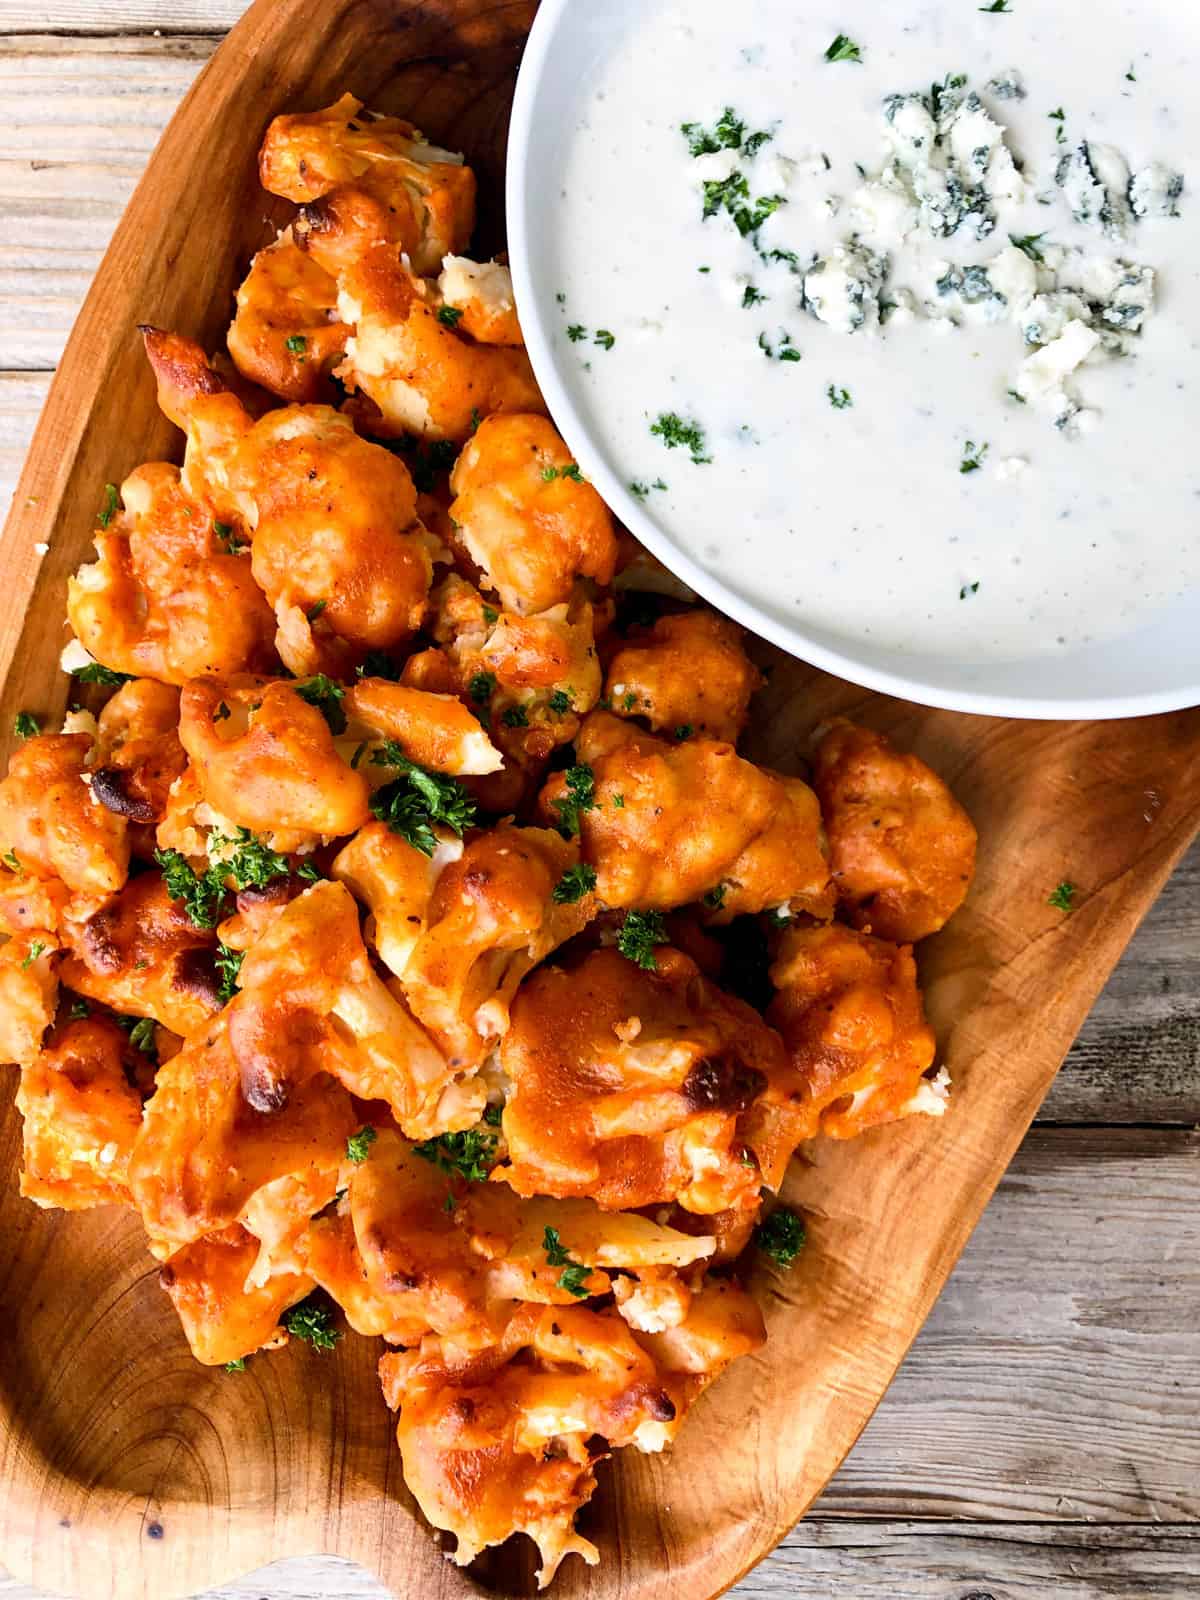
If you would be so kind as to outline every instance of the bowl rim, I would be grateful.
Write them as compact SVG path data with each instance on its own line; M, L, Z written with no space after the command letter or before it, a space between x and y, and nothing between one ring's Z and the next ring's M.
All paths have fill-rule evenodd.
M922 705L962 713L1028 720L1116 720L1176 711L1200 704L1200 683L1127 695L1065 696L1008 694L966 688L957 689L896 670L882 669L812 637L801 624L788 625L733 590L667 537L612 469L561 375L549 329L549 309L536 291L532 270L531 223L535 197L527 180L528 156L535 136L538 100L554 43L571 10L571 0L541 0L520 65L510 122L505 186L509 253L516 303L528 354L553 421L615 516L667 568L712 605L793 657L863 688Z

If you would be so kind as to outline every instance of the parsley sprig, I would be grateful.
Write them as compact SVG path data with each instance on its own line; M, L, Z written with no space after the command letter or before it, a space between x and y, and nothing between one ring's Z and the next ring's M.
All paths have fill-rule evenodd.
M309 1344L318 1352L332 1351L342 1336L342 1330L335 1326L332 1309L319 1301L311 1298L302 1301L285 1313L282 1319L283 1325L291 1336Z
M794 1212L784 1207L777 1207L756 1227L754 1237L758 1249L775 1261L780 1267L787 1268L791 1266L806 1243L806 1230L803 1220Z
M595 889L597 880L596 869L584 864L578 864L567 869L556 884L552 892L552 900L557 904L577 904Z
M436 824L444 825L461 837L476 819L476 802L460 782L450 777L430 772L407 758L397 742L387 741L372 753L372 764L392 768L398 773L397 778L376 792L371 801L371 810L377 818L424 855L432 857L437 847Z
M564 775L567 790L566 794L554 800L553 805L559 814L559 830L565 838L570 839L579 836L581 829L581 815L596 808L594 771L589 765L581 764L567 769Z
M737 115L733 107L727 106L714 126L710 129L693 122L682 124L681 131L688 144L689 152L694 158L727 150L738 150L751 159L774 136L770 132L760 131L747 135L745 122Z
M627 913L617 938L617 947L621 955L643 970L657 971L655 948L669 943L663 915L660 911L632 911Z
M651 424L650 431L652 435L661 439L666 448L671 450L682 448L688 451L693 464L710 464L713 458L709 453L704 428L693 419L686 419L674 412L664 412Z
M413 1146L413 1153L445 1173L457 1175L469 1182L485 1182L495 1164L497 1137L477 1129L469 1129L461 1132L447 1133Z
M588 1291L584 1283L591 1274L592 1268L575 1261L562 1243L558 1230L546 1225L543 1237L543 1248L549 1265L553 1267L560 1266L564 1269L555 1284L577 1298L588 1298Z

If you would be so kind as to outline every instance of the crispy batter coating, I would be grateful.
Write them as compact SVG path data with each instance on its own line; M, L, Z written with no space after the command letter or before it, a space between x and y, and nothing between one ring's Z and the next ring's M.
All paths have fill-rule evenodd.
M232 1044L229 1008L197 1034L159 1072L129 1164L129 1184L155 1253L164 1260L182 1246L238 1222L259 1191L283 1177L335 1176L357 1121L348 1093L321 1069L321 1028L315 1026L305 1038L295 1029L275 1046L289 1055L288 1095L274 1110L259 1110L250 1104L243 1091L243 1066Z
M510 1004L523 978L551 952L586 926L596 909L593 896L585 895L573 903L557 903L553 893L569 869L579 864L577 847L550 830L517 827L506 823L469 841L460 858L447 864L439 876L426 917L426 926L400 977L411 1008L458 1070L478 1068L492 1045L508 1029Z
M68 907L85 906L94 899L98 904L101 896L73 896L69 887L58 878L37 878L22 870L12 871L0 870L0 930L21 935L36 935L58 930Z
M433 856L426 856L383 823L375 820L359 831L340 851L331 865L331 876L345 884L369 912L363 935L393 975L401 978L426 927L431 900L438 878L447 863L461 858L463 842L444 830Z
M248 1287L246 1282L258 1255L259 1243L245 1228L234 1226L200 1238L177 1251L160 1269L159 1280L173 1302L194 1357L204 1365L221 1365L286 1342L287 1334L280 1326L281 1314L311 1291L313 1279L290 1273L276 1274L265 1285Z
M54 1018L58 997L59 980L56 959L58 942L53 933L44 929L27 934L20 933L6 939L0 946L0 1061L24 1064L32 1063L41 1049L43 1038Z
M407 759L425 768L455 776L482 775L499 770L503 759L477 718L452 695L435 694L379 678L363 678L347 691L344 702L352 735L359 734L373 743L386 739L399 745ZM395 775L392 769L375 765L374 770L385 783ZM372 776L372 763L369 759L361 765L368 777Z
M835 885L845 915L854 926L897 942L915 942L938 931L962 904L974 874L977 837L974 826L943 780L917 757L896 751L884 736L841 720L833 723L816 744L813 776L828 833Z
M116 670L175 684L209 675L268 669L273 661L271 615L244 556L230 553L218 535L213 505L184 488L178 468L164 462L139 466L120 486L125 509L95 533L96 563L82 566L68 584L67 614L77 638L92 655Z
M945 1109L947 1080L925 1078L935 1059L936 1040L925 1019L911 948L892 944L833 923L826 927L789 930L784 936L770 976L778 991L766 1015L783 1036L795 1078L790 1104L798 1118L798 1138L811 1138L820 1133L837 1138L852 1138L869 1128L917 1112L940 1116Z
M297 1062L303 1075L310 1060L336 1076L360 1098L384 1100L409 1137L422 1138L448 1129L469 1127L478 1119L486 1098L485 1086L455 1084L458 1065L451 1063L374 971L361 938L355 902L343 884L322 881L289 904L245 957L240 974L241 991L229 1006L230 1038L242 1072L243 1091L250 1104L267 1108L287 1100Z
M73 991L99 1001L118 1012L150 1017L177 1034L188 1037L220 1009L219 979L214 962L216 933L196 928L180 904L168 897L159 871L141 873L82 923L68 922L65 937L68 953L62 968L62 979Z
M216 504L252 532L251 573L276 614L276 645L289 670L301 675L321 671L343 674L370 649L386 649L405 641L421 624L432 574L432 542L416 518L417 494L407 468L394 454L358 436L350 420L328 406L292 406L269 412L256 422L208 365L198 344L150 329L144 336L163 411L189 434L185 478L203 484Z
M101 710L91 773L91 787L94 797L109 810L136 824L158 823L166 811L170 789L187 766L187 757L178 735L180 694L176 687L147 679L139 679L123 684Z
M292 227L298 243L338 282L338 315L355 330L336 375L372 402L363 419L368 432L397 438L406 434L465 442L480 419L498 412L540 412L545 410L525 349L475 343L439 315L434 292L411 270L394 238L394 218L368 194L356 189L338 189L302 209Z
M227 337L229 351L240 374L288 402L305 404L327 397L329 371L342 359L351 330L337 319L337 282L296 244L289 227L274 242L256 254L247 275L236 292L236 312Z
M221 681L188 684L181 697L180 738L194 766L203 799L217 812L239 826L270 838L276 850L296 850L323 837L332 838L352 833L369 820L368 784L339 754L328 724L318 707L310 704L287 681L240 677Z
M463 256L447 255L442 266L438 286L444 305L459 313L455 325L478 343L521 347L524 341L516 311L511 270L498 262L477 263Z
M667 947L657 950L657 971L642 970L609 947L594 952L574 968L544 968L525 982L513 1006L511 1028L500 1045L500 1062L513 1087L502 1117L510 1162L496 1174L523 1195L589 1196L606 1209L641 1207L678 1200L689 1211L711 1214L730 1208L757 1208L761 1180L757 1153L741 1133L743 1120L770 1085L784 1081L788 1066L779 1039L750 1008L707 983L691 960Z
M465 249L475 225L475 176L458 155L431 146L413 125L400 119L361 115L363 104L347 94L321 112L276 116L267 129L259 159L260 178L267 191L299 203L316 201L339 186L350 184L373 195L388 210L392 232L412 260L414 271L423 276L437 274L445 256Z
M134 1084L142 1061L126 1035L113 1021L93 1016L61 1026L33 1064L23 1067L15 1101L24 1119L24 1163L20 1180L20 1194L42 1206L73 1210L129 1201L128 1172L131 1155L142 1121L142 1097Z
M711 1382L733 1361L762 1347L766 1337L762 1315L754 1298L730 1279L709 1278L691 1298L685 1319L662 1330L639 1333L639 1343L652 1355L661 1371L689 1375Z
M100 804L85 779L85 766L93 744L89 735L81 733L32 737L11 754L7 776L0 783L0 851L12 867L14 856L20 871L36 877L58 878L75 893L98 895L114 893L126 880L130 855L127 822Z
M594 773L595 805L580 812L583 859L597 871L597 895L607 906L667 910L710 895L714 922L783 905L824 918L832 913L832 900L821 819L814 794L798 779L778 777L740 758L730 744L694 737L679 742L660 739L615 716L596 710L585 721L577 741L578 761ZM539 806L546 820L560 821L570 794L566 777L558 773L543 788Z
M506 609L521 614L538 613L568 601L580 576L605 584L612 580L617 551L611 516L593 486L563 470L575 467L572 455L550 421L539 415L507 415L485 419L460 455L450 479L455 498L449 510L461 540Z
M684 726L707 738L735 743L747 721L750 697L764 682L742 646L742 630L734 623L712 611L701 609L660 617L648 631L637 633L611 657L606 677L605 694L615 714L646 719L653 730L672 733Z

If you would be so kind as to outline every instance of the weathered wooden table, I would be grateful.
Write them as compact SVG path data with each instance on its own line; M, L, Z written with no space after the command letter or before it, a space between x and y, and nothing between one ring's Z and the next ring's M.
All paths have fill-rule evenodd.
M1014 1165L875 1420L811 1516L736 1593L746 1600L788 1595L803 1600L1180 1600L1200 1593L1200 995L1200 848L1179 871L1107 988ZM234 0L0 0L0 498L7 498L66 334L115 223L164 122L243 4ZM206 1600L384 1600L378 1584L344 1562L313 1558L284 1563ZM0 1575L0 1600L34 1600L33 1591Z

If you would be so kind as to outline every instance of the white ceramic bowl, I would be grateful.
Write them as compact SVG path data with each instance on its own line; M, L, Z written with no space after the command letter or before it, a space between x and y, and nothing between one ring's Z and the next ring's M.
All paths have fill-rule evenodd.
M561 211L546 200L563 189L563 155L574 132L579 106L615 33L628 27L648 0L542 0L524 57L513 110L508 157L507 200L509 242L519 312L531 360L554 420L579 462L620 520L671 570L720 609L789 652L833 674L869 688L925 704L988 715L1046 719L1113 718L1149 714L1200 704L1200 594L1190 595L1126 636L1055 657L999 662L905 655L849 641L747 601L705 570L629 491L626 480L573 396L555 334L561 319L556 317L553 230L560 225Z

